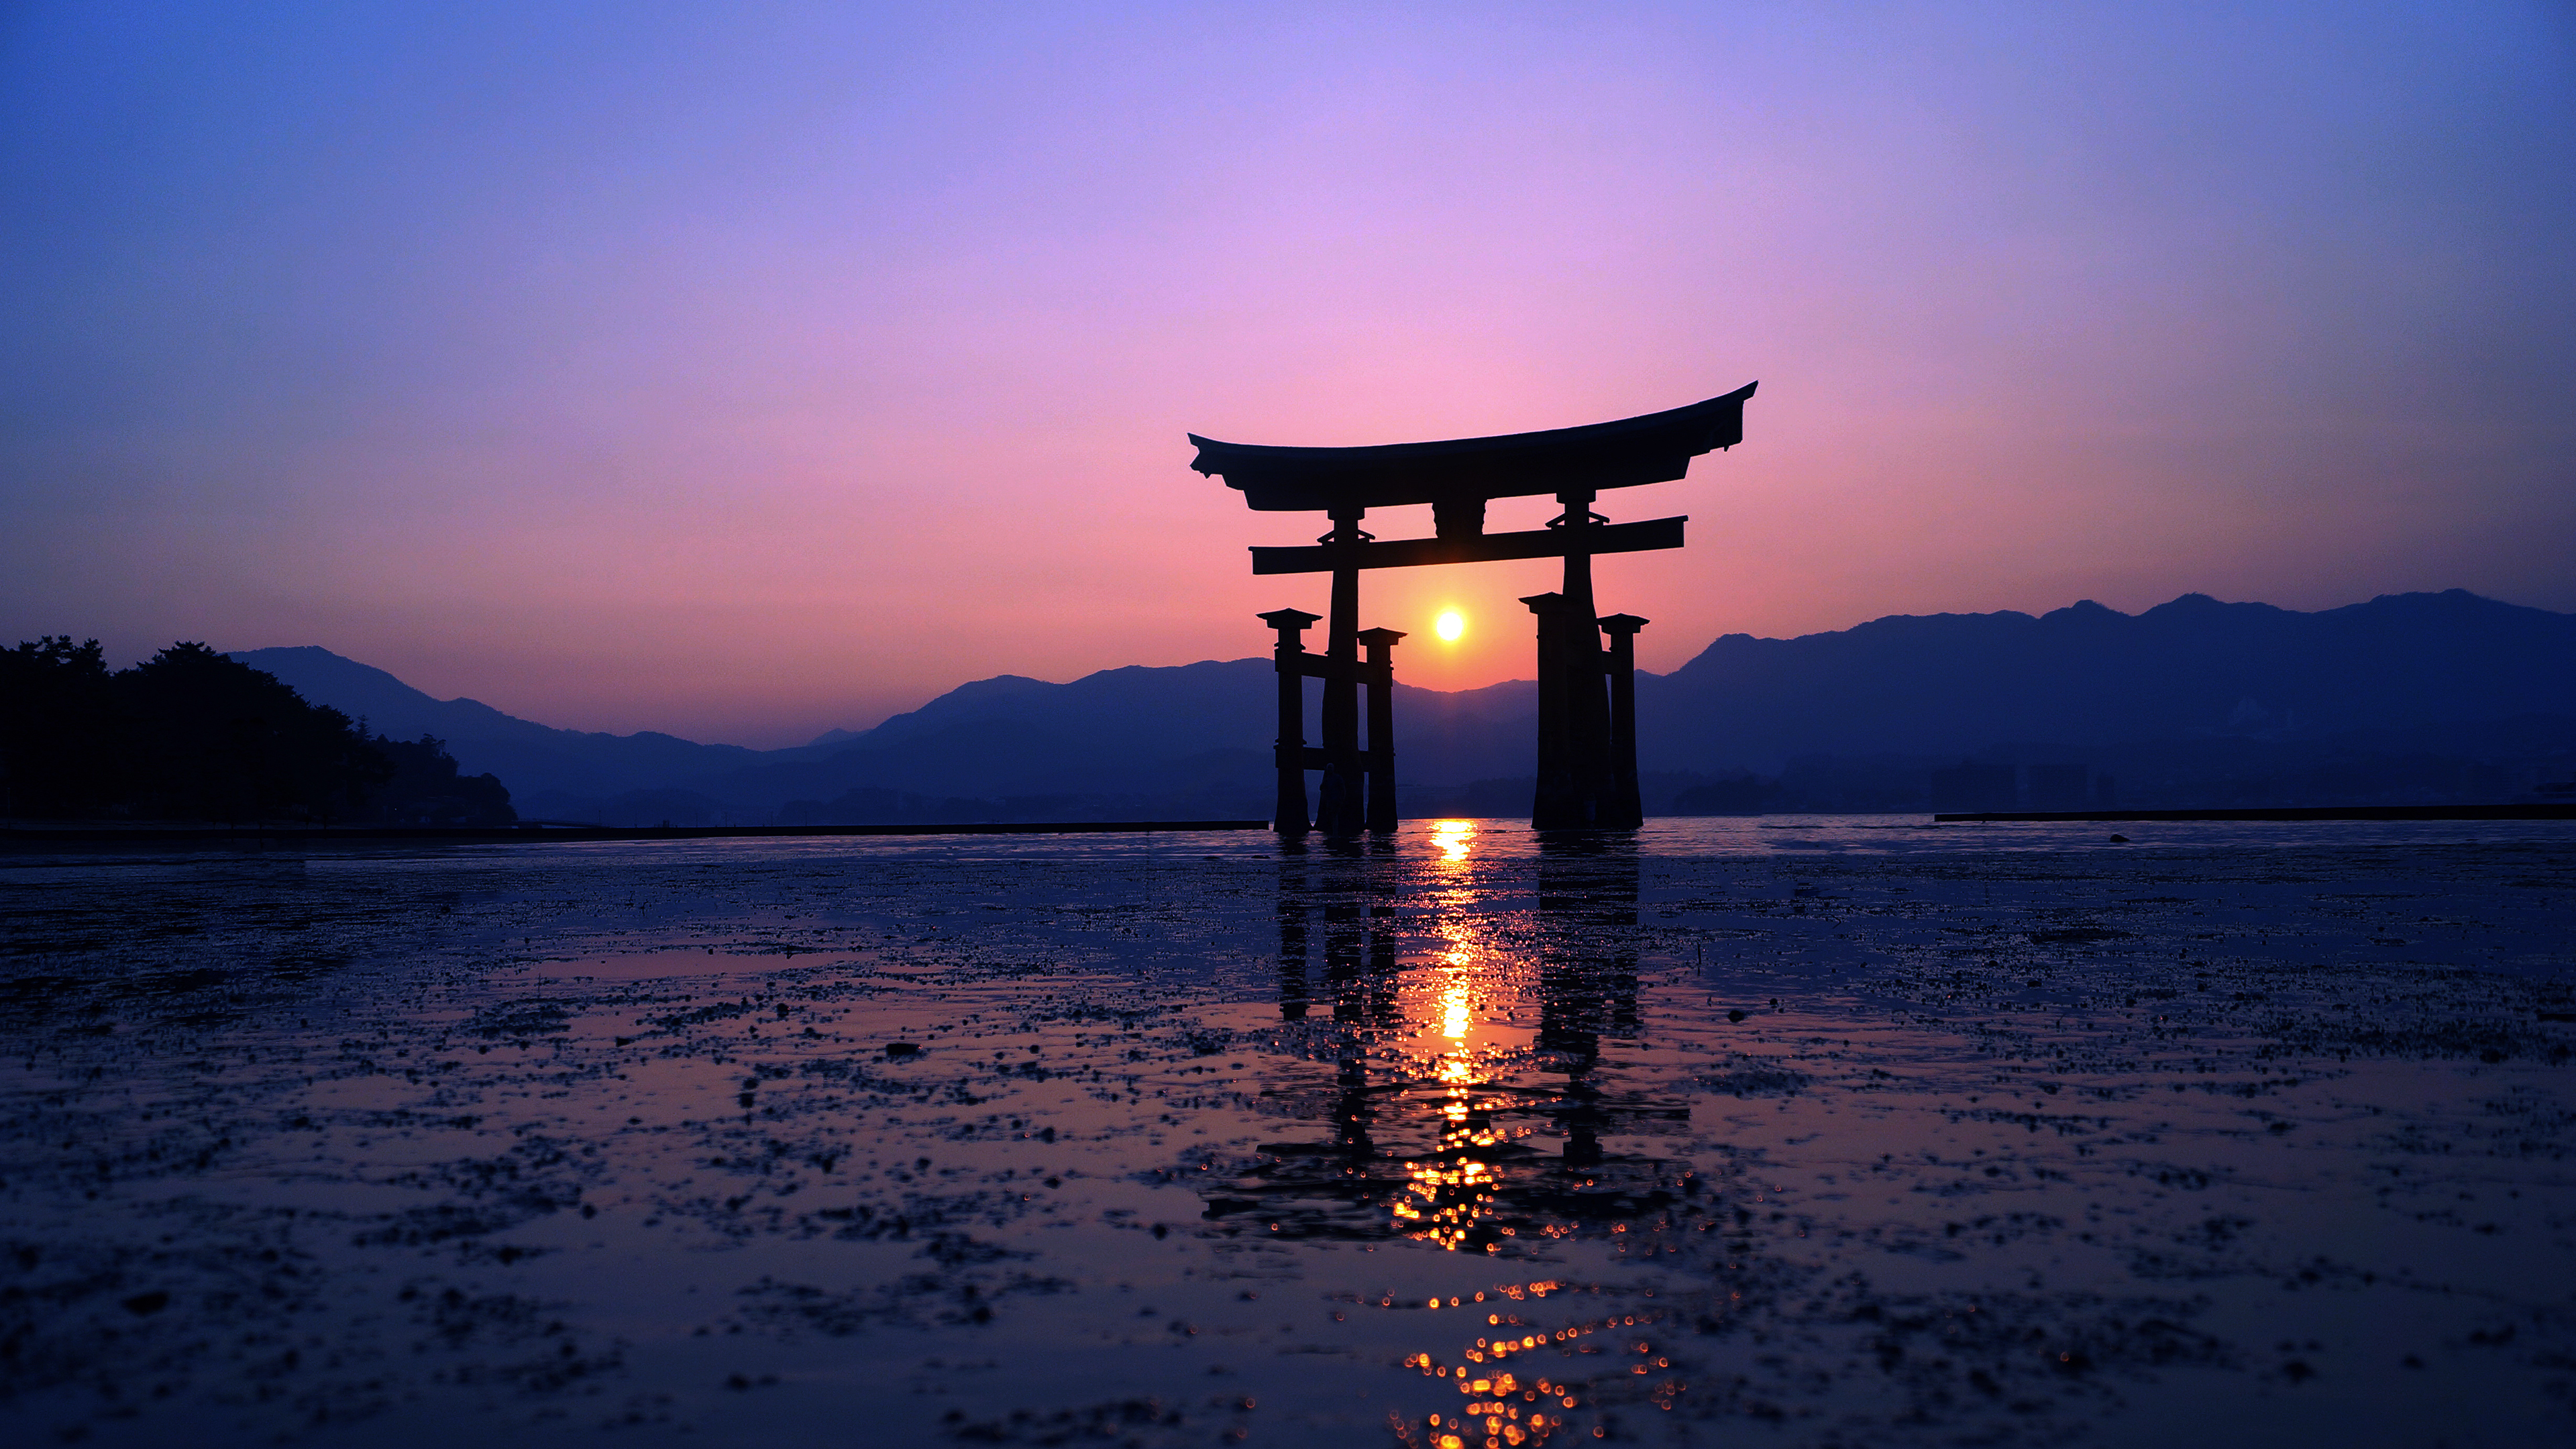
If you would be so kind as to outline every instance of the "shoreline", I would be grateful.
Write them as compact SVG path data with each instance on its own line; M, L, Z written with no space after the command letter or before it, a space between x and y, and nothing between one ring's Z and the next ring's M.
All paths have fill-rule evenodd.
M77 844L232 845L248 843L321 844L336 842L405 841L459 843L581 842L726 838L1183 832L1269 829L1267 820L1185 820L1074 822L776 826L629 827L538 824L507 827L164 827L30 829L0 828L0 847Z

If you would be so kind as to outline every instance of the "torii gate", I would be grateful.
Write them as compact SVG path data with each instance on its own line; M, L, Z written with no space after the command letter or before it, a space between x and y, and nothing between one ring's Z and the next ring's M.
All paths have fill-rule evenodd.
M1591 572L1593 555L1682 547L1683 516L1614 525L1590 509L1601 490L1683 479L1691 458L1742 441L1742 411L1756 384L1733 392L1679 409L1582 427L1438 442L1335 448L1240 445L1188 435L1199 451L1191 466L1243 492L1253 511L1323 511L1334 525L1313 547L1252 547L1254 574L1330 572L1332 581L1326 653L1308 654L1300 636L1318 617L1292 608L1259 616L1277 632L1280 708L1276 829L1290 835L1308 831L1304 771L1325 771L1313 826L1334 834L1393 830L1396 825L1391 728L1391 650L1401 631L1358 628L1358 574L1361 569L1554 557L1564 558L1563 591L1523 599L1538 619L1538 777L1531 822L1538 829L1629 828L1641 823L1633 710L1633 637L1647 621L1629 614L1596 617ZM1554 494L1565 512L1542 530L1484 534L1485 504L1493 498ZM1434 507L1435 538L1380 542L1358 526L1367 509L1424 504ZM1324 679L1320 748L1303 742L1303 678ZM1368 744L1360 746L1358 689L1370 688Z

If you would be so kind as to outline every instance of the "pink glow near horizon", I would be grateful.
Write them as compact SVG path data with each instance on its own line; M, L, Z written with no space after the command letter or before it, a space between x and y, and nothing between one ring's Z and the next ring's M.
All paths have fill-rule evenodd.
M930 22L787 6L726 20L599 9L136 19L39 6L0 42L0 183L22 202L0 237L10 275L0 632L99 634L121 662L181 636L232 648L312 643L546 723L773 745L872 722L971 678L1258 655L1260 609L1323 606L1320 578L1252 579L1244 546L1307 541L1322 519L1254 513L1189 468L1184 432L1269 444L1379 443L1579 424L1691 402L1759 378L1744 445L1671 484L1604 495L1611 517L1692 516L1688 550L1604 561L1602 603L1649 617L1641 661L1670 670L1722 633L1801 634L1901 612L2149 606L2191 589L2306 608L2449 586L2576 609L2567 223L2576 210L2576 72L2563 12L2349 10L2328 33L2295 6L2187 28L2135 11L1764 19L1689 6L1572 21L1544 11L976 13ZM1366 621L1407 630L1399 676L1454 689L1528 674L1527 594L1556 584L1551 563L1371 574ZM1369 520L1382 537L1429 532L1424 509ZM1469 618L1456 646L1430 632L1443 606ZM1496 507L1495 527L1545 516L1534 501Z

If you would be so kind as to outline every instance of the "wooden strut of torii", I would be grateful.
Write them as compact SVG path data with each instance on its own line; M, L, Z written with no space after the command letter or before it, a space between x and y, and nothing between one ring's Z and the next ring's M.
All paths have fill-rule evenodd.
M1394 830L1397 823L1391 724L1392 648L1401 631L1358 628L1358 574L1363 569L1556 557L1564 559L1563 590L1522 600L1538 618L1538 774L1531 821L1537 829L1632 828L1641 823L1635 747L1633 639L1648 620L1631 615L1596 616L1591 569L1593 555L1682 547L1683 516L1614 525L1590 509L1603 490L1682 479L1693 457L1739 443L1752 385L1679 409L1582 427L1437 442L1334 448L1242 445L1189 435L1199 452L1190 466L1242 492L1253 511L1322 511L1333 525L1313 546L1252 548L1254 574L1329 572L1332 578L1326 650L1307 653L1301 635L1319 616L1291 608L1258 616L1275 630L1279 691L1277 831L1298 836L1308 831L1305 771L1325 772L1312 826L1331 834ZM1565 509L1542 530L1485 534L1484 507L1493 498L1550 495ZM1358 527L1367 509L1423 504L1434 507L1435 538L1380 541ZM1323 679L1320 747L1303 740L1303 679ZM1359 691L1368 692L1367 748L1361 744Z

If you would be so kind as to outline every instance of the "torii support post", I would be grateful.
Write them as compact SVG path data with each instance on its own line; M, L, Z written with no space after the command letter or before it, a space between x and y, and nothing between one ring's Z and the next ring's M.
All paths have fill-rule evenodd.
M1536 615L1538 696L1536 784L1532 813L1533 828L1544 830L1587 828L1593 823L1580 790L1575 757L1576 742L1569 718L1574 699L1564 684L1568 608L1562 594L1548 593L1524 597L1521 601Z
M1365 681L1369 691L1367 702L1367 789L1366 824L1369 831L1385 833L1398 829L1399 819L1395 794L1392 713L1392 648L1405 632L1381 627L1359 632L1356 640L1366 647Z
M1274 660L1278 675L1278 724L1274 752L1277 771L1277 795L1274 810L1274 828L1282 835L1303 836L1309 828L1304 777L1307 755L1303 739L1303 680L1309 669L1301 633L1320 617L1291 607L1259 615L1260 620L1277 632Z
M1592 537L1600 520L1591 513L1592 491L1570 490L1557 495L1566 512L1549 526L1562 541L1565 587L1561 593L1530 596L1522 600L1538 617L1539 742L1537 783L1532 808L1532 828L1543 830L1617 828L1630 823L1618 788L1610 709L1604 693L1605 659L1594 611L1591 569Z
M1579 817L1556 829L1612 826L1610 799L1613 788L1610 719L1603 686L1604 658L1595 613L1591 564L1594 536L1605 521L1590 511L1596 494L1589 490L1569 490L1556 495L1565 512L1549 525L1565 539L1563 605L1557 686L1566 696L1566 718Z
M1327 648L1329 667L1325 674L1320 721L1327 764L1316 808L1315 826L1335 835L1357 834L1364 826L1363 778L1365 765L1360 749L1358 685L1359 659L1357 614L1358 602L1359 545L1369 540L1358 526L1365 510L1355 507L1335 507L1330 513L1335 529L1324 539L1333 561Z
M1634 828L1642 825L1642 807L1638 773L1636 735L1634 637L1649 621L1634 615L1618 614L1598 619L1598 625L1609 638L1608 661L1611 791L1599 823L1609 828Z

